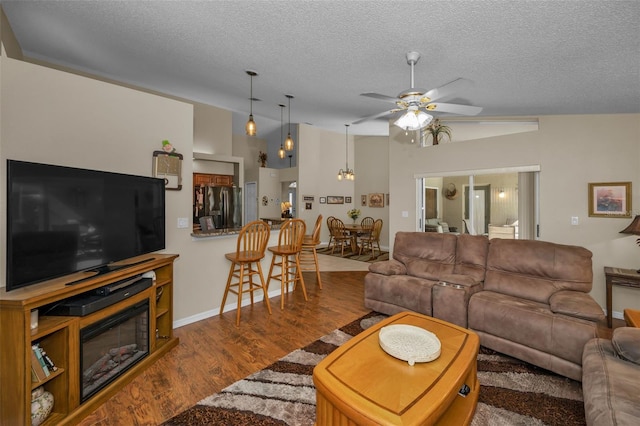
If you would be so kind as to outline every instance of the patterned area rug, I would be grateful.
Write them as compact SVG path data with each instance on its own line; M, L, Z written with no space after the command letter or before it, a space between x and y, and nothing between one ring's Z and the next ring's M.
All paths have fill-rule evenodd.
M340 249L335 249L334 254L331 253L331 249L327 249L326 247L316 249L318 254L329 255L355 260L372 263L375 262L389 260L389 253L385 251L381 251L379 254L376 249L376 256L372 257L370 253L364 253L361 255L351 252L351 250L345 250L344 256L342 256Z
M315 390L312 379L313 367L328 354L355 335L387 316L373 312L335 331L304 347L294 351L268 367L233 384L223 390L200 401L196 405L164 423L165 426L192 425L273 425L312 426L315 421ZM481 386L478 406L472 424L474 426L513 425L559 425L568 426L585 424L581 385L577 382L481 347L478 357L478 376Z

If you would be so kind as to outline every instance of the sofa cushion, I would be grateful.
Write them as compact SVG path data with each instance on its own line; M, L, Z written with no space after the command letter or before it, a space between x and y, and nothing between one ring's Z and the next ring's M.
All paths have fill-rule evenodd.
M588 426L629 425L638 425L640 416L640 366L618 357L611 341L604 339L592 339L585 345L582 360L583 373L582 380L586 422Z
M468 323L469 328L489 334L517 343L580 365L582 358L582 354L585 343L596 336L596 328L593 322L552 312L547 304L486 290L474 294L469 300Z
M621 327L614 330L612 338L612 343L618 355L626 360L640 365L640 328L626 327Z
M548 304L551 295L560 290L573 290L587 293L591 290L593 277L592 266L592 253L583 247L564 245L543 241L527 240L492 239L489 244L486 275L484 285L484 289Z
M452 273L455 260L457 239L456 235L439 233L401 232L396 233L393 254L393 258L406 266L408 275L438 281L443 274Z

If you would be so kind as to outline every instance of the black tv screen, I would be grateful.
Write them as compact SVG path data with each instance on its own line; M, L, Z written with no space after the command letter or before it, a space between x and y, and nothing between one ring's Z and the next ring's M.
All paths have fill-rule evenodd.
M11 160L7 160L7 240L6 287L7 291L76 272L95 269L104 272L109 264L165 248L165 188L163 179Z

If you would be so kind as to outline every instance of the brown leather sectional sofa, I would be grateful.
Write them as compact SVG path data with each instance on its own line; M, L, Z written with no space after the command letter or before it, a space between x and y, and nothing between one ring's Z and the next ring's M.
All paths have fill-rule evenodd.
M473 330L480 336L482 345L576 380L582 380L582 358L584 345L596 336L597 322L604 319L603 309L588 294L592 286L592 253L585 248L540 241L495 239L489 241L485 236L457 235L439 233L397 232L392 260L372 264L365 278L365 306L379 312L389 314L410 310L433 316Z

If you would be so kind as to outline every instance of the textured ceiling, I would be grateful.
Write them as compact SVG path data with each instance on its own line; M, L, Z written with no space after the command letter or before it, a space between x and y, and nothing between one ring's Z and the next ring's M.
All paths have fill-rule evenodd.
M367 91L393 96L410 87L410 69L405 60L405 52L415 50L423 54L415 69L415 86L431 89L461 77L474 81L473 87L444 101L484 107L481 116L529 116L562 114L640 113L640 1L389 1L307 1L294 0L236 1L2 1L2 6L25 55L108 77L113 79L247 114L249 110L249 78L244 71L251 68L260 74L253 80L254 114L259 127L261 117L280 123L279 103L288 103L284 94L293 94L290 120L344 133L344 124L388 109L391 104L359 95ZM388 134L387 121L372 121L352 126L350 134Z

